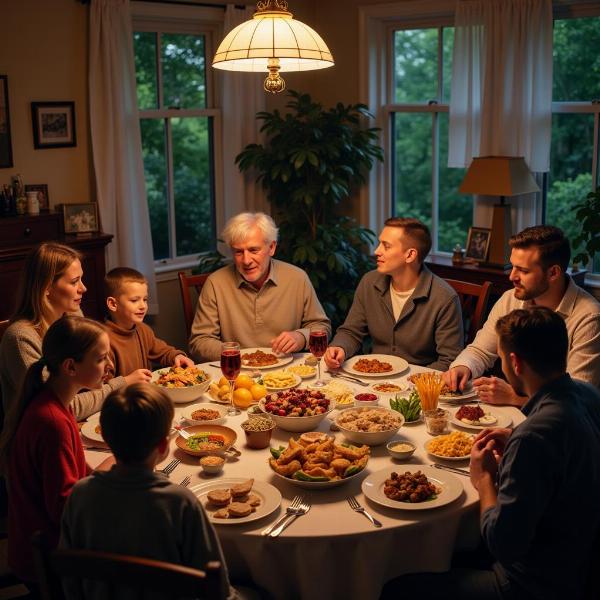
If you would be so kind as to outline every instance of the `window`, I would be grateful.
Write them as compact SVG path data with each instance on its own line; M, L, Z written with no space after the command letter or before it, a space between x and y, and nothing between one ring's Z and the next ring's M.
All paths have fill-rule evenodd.
M545 222L560 226L572 241L579 233L580 227L574 211L570 209L598 185L599 127L600 105L600 87L597 74L600 67L600 58L588 50L600 46L600 17L584 17L555 20L553 40L553 101L552 140L550 160L550 171L547 178L547 189ZM594 272L600 272L600 256L596 255L593 267ZM582 248L573 248L574 255Z
M139 109L145 177L150 217L154 259L166 263L182 263L186 257L214 249L216 244L215 201L215 154L220 145L216 132L219 113L213 107L210 71L207 67L207 57L212 55L212 33L184 23L170 25L164 21L153 20L146 22L134 20L134 46L137 87L137 100Z
M459 186L464 176L464 169L451 169L447 168L448 136L448 108L454 32L453 27L438 27L395 30L392 37L393 57L393 80L391 88L392 102L387 108L390 114L392 209L393 215L417 217L432 229L433 251L450 252L457 243L464 247L468 229L472 222L472 198L458 193Z

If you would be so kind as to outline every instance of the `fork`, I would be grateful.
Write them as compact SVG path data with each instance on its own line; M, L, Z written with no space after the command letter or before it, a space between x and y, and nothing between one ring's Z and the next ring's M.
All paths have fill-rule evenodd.
M311 509L311 504L303 499L298 508L293 509L292 513L287 520L283 522L269 534L271 538L272 537L276 537L286 528L298 517L306 514Z
M368 387L370 384L364 382L357 378L345 374L341 374L337 372L333 371L329 371L330 376L334 378L340 378L348 380L353 382L364 387Z
M284 514L276 521L261 532L261 535L265 536L268 535L288 517L293 514L293 511L297 509L302 501L302 496L298 495L293 498L291 503Z
M382 527L381 522L374 518L370 513L366 511L366 509L359 504L355 497L351 496L346 498L351 508L356 512L362 513L367 518L371 521L374 526L378 528Z
M190 476L186 476L180 483L179 485L183 487L188 487L188 484L189 486L191 480Z
M161 472L168 476L171 472L173 472L178 465L179 465L180 461L179 459L174 459L169 463L162 469L159 471Z

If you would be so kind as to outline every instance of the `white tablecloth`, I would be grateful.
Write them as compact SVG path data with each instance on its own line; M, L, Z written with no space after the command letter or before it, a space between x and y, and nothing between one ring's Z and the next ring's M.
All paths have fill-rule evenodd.
M366 471L346 485L325 490L303 490L274 476L268 464L269 449L255 450L245 447L245 435L239 424L247 418L244 411L240 416L228 417L224 424L238 432L237 448L243 453L239 458L228 460L222 473L217 478L250 477L270 483L279 489L283 497L282 507L270 516L248 524L216 525L232 579L250 579L278 599L340 598L362 600L377 599L386 581L406 573L448 570L454 550L475 547L478 539L478 497L467 476L457 475L465 488L461 497L447 506L423 511L405 511L382 507L369 501L361 493L361 482L368 474L382 469L399 470L405 465L432 464L422 445L430 438L423 424L403 426L396 437L410 439L418 448L410 461L395 461L388 455L385 446L373 447ZM310 498L312 507L308 514L299 518L277 538L262 537L259 533L279 516L298 492ZM182 452L172 442L169 456L162 465L176 457L183 461L169 477L178 483L188 474L192 485L216 479L202 473L197 459ZM362 515L352 511L345 499L352 494L384 525L378 530ZM524 419L518 408L495 407L493 411L509 415L515 425ZM271 446L285 445L290 437L299 435L275 429ZM107 455L87 450L88 458L93 467ZM391 380L405 381L407 375L426 369L412 366L410 370ZM220 370L203 364L206 371L219 378ZM326 418L318 429L329 433L330 420ZM344 435L336 431L335 437L341 441ZM466 468L468 461L454 465ZM181 413L181 405L176 405L176 414Z

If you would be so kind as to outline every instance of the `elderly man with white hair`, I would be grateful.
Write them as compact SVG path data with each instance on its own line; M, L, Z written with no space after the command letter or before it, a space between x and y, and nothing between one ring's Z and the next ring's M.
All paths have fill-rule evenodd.
M303 350L307 347L310 326L323 324L331 335L331 326L306 273L293 265L272 258L276 250L278 230L272 218L263 213L247 213L237 214L228 221L222 233L222 238L231 248L234 264L223 267L210 275L201 291L191 332L189 347L191 356L197 361L215 360L220 358L222 341L238 341L241 347L271 347L273 352L289 353Z

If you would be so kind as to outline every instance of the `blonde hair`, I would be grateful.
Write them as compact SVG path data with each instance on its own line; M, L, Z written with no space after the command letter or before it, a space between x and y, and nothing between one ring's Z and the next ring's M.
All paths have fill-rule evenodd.
M101 410L100 421L103 436L118 460L124 463L143 462L150 454L168 435L174 416L173 405L165 392L155 385L147 383L137 383L113 391L106 399Z
M54 312L46 293L49 287L62 277L68 268L77 260L81 261L82 257L80 253L66 245L50 242L45 242L36 247L27 257L17 299L17 307L11 321L25 320L30 322L42 338L54 320Z
M270 244L277 241L278 237L278 230L272 218L266 214L261 212L252 213L250 212L245 212L232 217L226 224L221 236L225 243L230 246L235 243L244 242L248 236L252 228L256 227L262 232L265 244Z
M11 444L25 410L31 401L45 388L47 380L43 372L45 367L50 377L55 377L59 375L61 366L65 359L71 358L78 363L82 361L90 349L94 347L105 330L101 324L93 320L77 316L63 316L54 322L48 329L43 339L42 346L42 355L39 360L32 364L27 371L21 390L20 398L11 404L6 417L0 439L0 468L5 469Z

